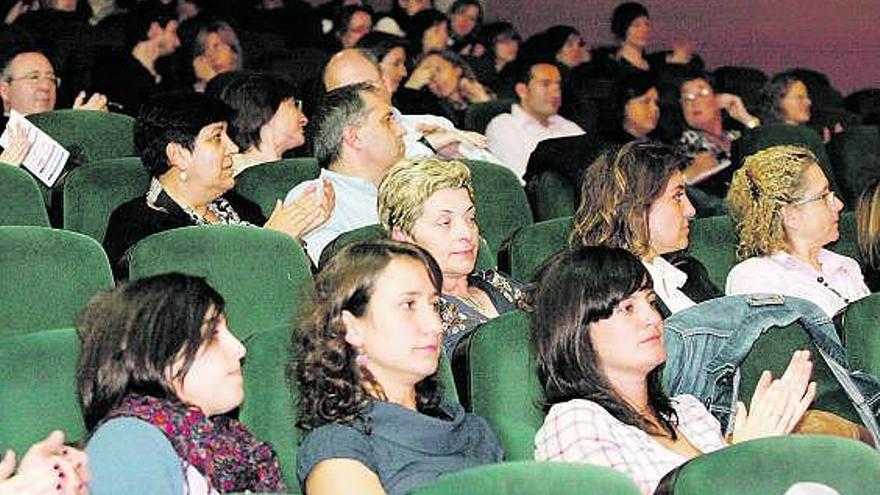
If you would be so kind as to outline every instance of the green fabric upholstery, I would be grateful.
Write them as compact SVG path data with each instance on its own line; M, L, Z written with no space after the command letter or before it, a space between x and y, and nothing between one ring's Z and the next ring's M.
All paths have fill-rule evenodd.
M26 170L3 163L0 163L0 211L0 225L31 225L49 227L49 219L43 194L37 182Z
M108 259L101 246L93 239L78 233L35 226L0 226L0 302L0 338L42 330L73 326L77 314L94 293L113 288L113 279Z
M0 424L0 452L10 447L17 452L20 459L30 445L42 439L50 432L57 429L64 430L67 443L82 439L86 433L76 394L76 369L80 343L74 327L36 332L13 337L0 339L0 408L3 412Z
M530 341L530 319L525 313L517 311L504 314L483 324L472 338L468 354L470 381L470 402L473 413L483 417L487 420L504 448L505 459L513 461L534 459L534 437L543 422L544 414L541 408L542 392L535 370Z
M378 224L374 224L356 229L342 234L326 246L320 257L319 264L321 268L334 256L345 247L352 243L364 241L378 240L385 237L382 227ZM491 269L495 269L497 264L493 251L490 248L485 239L481 237L476 264L476 269L480 270Z
M840 196L842 192L838 183L830 160L825 148L822 137L808 127L783 124L770 124L760 126L750 131L743 133L742 137L734 142L732 153L734 164L741 164L744 159L760 150L777 145L799 145L810 149L817 157L820 165L829 181L832 189Z
M491 163L473 160L466 161L471 170L478 224L482 235L494 252L498 252L504 243L517 229L533 223L532 213L523 188L518 178L507 168Z
M852 369L861 370L876 376L880 376L880 334L877 330L877 324L880 320L880 293L874 293L865 298L853 302L848 306L844 320L844 330L845 344Z
M99 160L136 155L133 139L134 118L118 113L63 109L26 116L28 120L45 132L71 152L71 157L80 157L80 166Z
M784 327L775 327L762 334L754 344L749 354L740 366L741 376L739 399L748 406L761 373L765 370L770 370L774 377L781 377L790 361L793 352L800 349L807 349L811 351L812 360L814 364L811 379L818 384L818 392L811 408L834 413L861 425L861 420L841 387L809 338L806 332L798 322Z
M836 134L827 147L831 161L843 195L840 199L850 208L854 207L856 199L863 189L874 179L880 177L880 129L875 126L859 126L846 127L846 132Z
M563 176L551 171L544 171L528 184L529 197L536 221L546 220L566 216L573 216L578 206L578 196L575 185L570 184Z
M840 214L838 227L839 233L839 240L826 247L839 254L852 258L861 263L862 259L857 237L857 219L854 211L845 211Z
M464 119L464 129L484 134L488 125L494 117L500 114L510 112L512 105L516 102L512 99L501 98L496 100L471 105L467 108Z
M640 489L623 473L604 467L556 462L533 462L507 462L473 468L443 476L430 485L413 491L411 495L457 495L461 494L476 495L532 495L536 494L549 495L587 494L604 495L641 495Z
M320 168L314 158L296 158L294 159L285 159L248 168L236 177L236 191L244 197L259 205L267 218L271 215L277 200L284 200L290 190L299 183L316 178L320 175Z
M568 240L573 228L572 217L568 216L540 222L525 227L516 232L511 239L510 246L511 274L515 279L524 282L532 281L536 279L541 267L555 254L568 246Z
M841 494L852 495L877 494L877 481L880 477L880 454L863 443L831 436L789 435L755 440L734 445L693 459L679 469L673 493L677 495L755 495L782 494L792 485L798 482L814 482L826 484Z
M296 427L298 390L290 380L289 366L293 359L291 341L293 325L285 324L265 328L249 336L245 341L247 352L243 366L245 394L239 417L259 439L272 442L281 463L283 475L291 494L300 494L296 473L297 451L303 433ZM438 371L444 399L451 402L458 402L448 360L441 354Z
M169 272L179 272L204 277L224 298L230 327L238 337L244 337L257 330L279 324L290 324L297 315L304 290L310 290L312 279L309 262L299 243L285 234L272 230L246 226L212 225L180 228L154 234L140 241L133 249L130 267L131 279Z
M688 251L707 268L711 280L719 289L723 290L726 284L726 279L729 272L736 263L736 249L738 241L733 221L728 215L693 219L690 224L689 244Z
M102 243L109 219L114 210L123 203L139 196L144 196L149 188L150 177L137 156L117 159L105 160L87 167L80 167L71 172L64 184L63 193L63 224L65 229L83 233Z

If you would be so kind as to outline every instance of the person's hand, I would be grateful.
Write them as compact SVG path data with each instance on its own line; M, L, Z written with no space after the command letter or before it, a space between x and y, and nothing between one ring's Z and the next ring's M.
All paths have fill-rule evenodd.
M16 475L9 477L9 472L14 469L15 459L11 451L7 454L0 466L0 495L13 494L35 494L50 493L70 495L84 495L88 493L87 484L90 478L86 455L81 451L64 445L64 433L54 430L46 439L33 445L23 457Z
M668 63L679 64L689 64L693 55L694 47L693 42L680 40L673 43L673 52L667 56L666 60Z
M422 61L413 71L404 85L407 89L419 90L425 87L431 80L436 72L437 68L436 64L433 63L431 56L426 60Z
M285 206L278 200L273 211L264 227L285 233L298 240L304 235L327 221L332 213L332 209L335 204L335 192L329 182L325 180L322 193L318 195L317 184L310 184L297 199Z
M77 110L108 111L107 105L108 101L105 95L98 93L94 93L86 100L87 95L85 91L80 91L76 97L73 104L73 109Z
M736 95L728 93L721 93L716 95L716 101L719 107L727 112L731 117L747 127L752 128L759 124L759 120L748 112L741 98Z
M719 165L714 155L710 152L701 152L696 155L688 166L682 171L686 184L690 185L697 184L710 176L710 172Z
M206 57L203 55L194 58L192 62L193 71L198 81L208 82L217 74Z
M806 411L816 395L816 383L809 380L812 369L809 351L796 351L782 377L774 380L769 371L764 371L756 387L750 406L751 410L747 410L742 402L737 402L737 411L733 434L733 443L754 439L786 434L792 431Z
M464 98L471 103L481 103L491 101L492 97L488 90L480 83L476 80L462 76L459 83L459 90Z
M843 126L840 122L836 122L832 130L827 127L823 127L823 140L826 145L831 140L834 135L842 133L845 130Z
M417 126L417 130L422 133L437 153L448 158L458 156L460 156L457 146L463 143L467 143L475 147L484 149L488 148L488 140L483 134L455 129L448 129L443 127L426 124L421 124Z
M0 162L15 166L19 166L24 160L31 148L31 144L28 139L26 130L20 125L16 125L8 127L9 135L9 140L7 146L0 155Z
M39 2L32 0L28 1L24 0L19 0L14 3L8 11L4 21L5 25L12 25L19 16L29 11L36 10L39 8Z

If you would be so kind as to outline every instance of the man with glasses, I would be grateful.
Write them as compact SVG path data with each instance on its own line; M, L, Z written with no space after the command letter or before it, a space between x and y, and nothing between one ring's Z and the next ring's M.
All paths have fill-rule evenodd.
M55 108L58 87L61 82L48 58L38 51L20 51L7 58L0 72L0 99L2 99L4 116L8 116L10 112L14 110L24 115L49 111ZM96 93L86 100L86 92L80 92L74 102L73 109L107 111L107 99L103 95Z

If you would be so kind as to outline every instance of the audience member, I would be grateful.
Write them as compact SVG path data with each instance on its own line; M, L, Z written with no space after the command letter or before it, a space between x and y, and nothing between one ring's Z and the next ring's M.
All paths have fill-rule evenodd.
M242 69L243 63L243 54L237 34L231 26L224 21L205 21L197 31L191 50L191 69L195 77L193 88L198 91L203 91L208 81L218 74Z
M373 24L373 14L372 10L369 6L361 5L349 5L341 9L337 15L334 23L333 34L333 39L328 47L332 53L344 48L349 48L354 47L361 38L372 30Z
M611 30L620 45L614 56L614 60L622 72L643 75L649 71L656 71L662 64L691 64L693 56L693 45L688 42L676 42L672 52L663 52L656 54L648 55L646 51L651 39L652 27L648 11L643 5L637 2L626 2L616 6L611 19Z
M400 86L401 82L406 78L407 74L406 62L407 58L406 46L406 40L398 36L375 31L367 34L358 41L357 46L365 51L378 61L382 79L387 90L393 96Z
M322 169L320 179L299 184L288 193L286 203L296 204L297 199L321 187L322 181L331 183L336 194L336 203L327 222L303 236L307 252L316 265L325 246L341 234L364 226L379 223L376 211L378 186L391 166L403 157L404 149L402 138L405 131L396 121L385 88L367 83L357 83L335 89L327 93L315 118L314 154Z
M586 171L582 182L581 203L574 217L574 228L570 241L570 245L603 245L626 249L640 259L651 276L661 313L666 316L708 299L723 295L709 280L707 270L699 261L681 252L688 246L689 222L696 212L687 196L681 168L681 159L667 146L649 142L631 142L619 148L606 150Z
M708 194L721 198L725 196L735 168L731 166L731 143L740 137L740 132L723 128L722 110L726 111L732 118L747 128L753 128L759 125L760 121L749 113L739 97L732 94L715 94L709 74L696 73L685 78L680 87L680 96L679 100L688 129L683 132L678 145L680 153L687 157L690 162L683 172L686 184L695 185Z
M522 63L521 74L514 88L520 102L513 105L510 112L500 114L492 119L486 130L490 150L522 181L530 155L540 141L553 138L584 134L583 130L576 124L557 114L562 102L561 75L555 63L539 60L535 61Z
M524 44L520 54L520 58L544 57L549 56L554 58L559 63L564 81L570 70L590 60L590 54L585 48L585 43L578 30L570 26L556 25L529 38Z
M16 456L12 450L7 450L0 462L0 495L87 495L89 491L87 485L90 475L85 454L78 450L64 445L64 433L60 431L53 431L43 440L32 445L27 451L16 469Z
M439 115L449 119L459 128L463 125L465 112L471 104L488 102L494 99L495 95L478 81L472 69L460 55L448 50L427 52L419 58L404 88L398 91L396 100L399 108L407 113Z
M463 162L426 158L401 161L391 169L379 189L379 218L387 235L394 240L414 243L428 251L437 262L442 275L442 282L439 308L443 325L443 345L448 356L452 356L457 343L481 324L506 312L526 308L524 286L494 270L475 271L480 242L470 171Z
M411 57L415 59L426 53L437 50L445 50L448 46L449 42L448 25L448 18L442 13L433 9L428 9L420 12L412 17L409 28L406 32L409 45L409 53Z
M746 158L743 166L734 176L727 199L731 214L734 218L739 240L736 257L740 262L728 274L726 288L727 294L776 293L803 298L817 304L831 317L851 302L870 294L858 263L851 258L826 250L824 246L839 239L839 214L844 205L829 188L829 183L813 154L808 149L792 146L772 146Z
M268 162L280 160L285 152L303 145L305 141L304 130L308 120L302 111L302 101L295 99L293 87L282 78L273 75L257 73L253 74L243 74L235 78L220 92L219 97L236 112L229 124L229 132L240 152L233 156L234 177L248 168Z
M411 23L414 16L419 13L426 10L433 9L433 0L396 0L392 2L391 11L385 16L379 19L376 24L375 30L401 36L406 36L411 29Z
M863 190L859 196L856 206L857 230L857 235L861 258L864 264L863 271L866 284L872 293L880 291L880 179L873 179Z
M477 0L455 0L447 12L449 21L451 48L455 52L468 55L481 56L486 48L479 44L478 34L482 26L483 18L483 9L481 3Z
M82 341L77 380L80 404L90 437L87 446L93 476L90 486L92 495L245 492L286 492L277 458L271 445L255 438L243 425L225 414L240 406L244 396L240 362L247 350L229 330L223 311L224 299L201 278L178 274L165 274L137 280L91 298L76 325Z
M495 93L506 96L510 89L515 83L517 68L515 63L519 53L521 38L512 24L505 22L495 22L484 26L480 32L481 43L485 46L485 52L482 57L486 61L492 72L486 75L480 74L481 78Z
M125 43L122 49L115 49L97 57L92 73L92 88L106 95L115 106L114 110L118 110L135 117L141 105L154 94L169 89L168 84L164 84L155 62L160 58L174 53L181 44L177 34L178 21L174 18L173 8L161 4L158 0L152 0L138 3L133 11L125 15Z
M791 125L805 125L810 122L812 102L807 87L795 72L782 72L774 76L766 83L761 92L761 120L764 124L783 123ZM831 129L823 128L823 137L826 144L830 141L833 135L844 131L842 126L839 122Z
M333 208L333 188L313 186L304 188L283 208L279 199L268 220L264 219L260 207L231 191L234 185L232 157L239 149L226 135L227 121L233 117L233 111L220 100L198 93L160 94L144 104L135 124L134 133L135 146L143 164L152 177L149 189L144 196L137 197L119 206L111 215L104 240L104 246L117 278L127 278L130 250L142 239L153 234L179 227L210 224L238 224L263 226L299 238L327 220Z
M465 412L461 405L442 401L436 372L441 351L442 323L436 309L443 277L435 261L425 250L409 244L379 241L355 244L341 251L317 276L313 308L300 323L293 337L294 354L301 357L294 363L294 376L300 397L298 426L308 432L297 454L297 472L303 492L308 495L349 493L404 494L430 483L442 475L483 464L501 462L502 450L485 420Z
M539 378L544 390L544 407L547 414L535 438L535 460L582 463L610 467L626 474L635 481L645 495L651 495L664 475L689 459L726 447L720 424L696 397L689 395L667 397L660 382L666 355L663 343L663 319L655 308L651 276L634 255L622 249L593 245L557 255L541 277L536 294L532 336ZM758 382L748 410L738 401L732 443L754 439L791 433L816 395L816 383L808 383L813 366L808 351L795 351L783 376L775 380L766 370Z

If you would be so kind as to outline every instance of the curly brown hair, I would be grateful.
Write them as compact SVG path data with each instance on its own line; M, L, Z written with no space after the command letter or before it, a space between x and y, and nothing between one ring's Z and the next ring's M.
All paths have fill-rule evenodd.
M574 217L574 229L569 240L570 246L585 245L603 245L626 249L641 258L651 254L649 234L648 211L651 205L663 192L672 175L683 167L684 161L680 156L676 155L671 147L659 143L634 141L620 147L607 150L586 169L582 182L581 203Z
M291 368L292 377L299 389L299 409L297 425L300 429L307 431L329 423L351 424L360 423L366 432L370 432L370 422L367 413L373 400L385 398L380 385L367 370L356 363L357 350L345 340L346 328L343 319L343 311L348 311L358 318L366 313L374 288L375 281L394 258L405 257L419 261L424 265L436 290L440 292L442 277L439 267L427 251L412 244L383 240L354 243L333 257L317 277L312 301L292 339L295 359ZM416 384L417 408L422 413L436 413L442 396L436 372Z
M809 150L800 146L782 145L764 149L746 158L743 165L733 176L726 200L730 213L734 220L739 239L736 258L740 261L756 256L764 256L786 248L787 244L782 213L782 209L785 205L798 200L802 191L804 172L811 166L818 166L817 157Z

